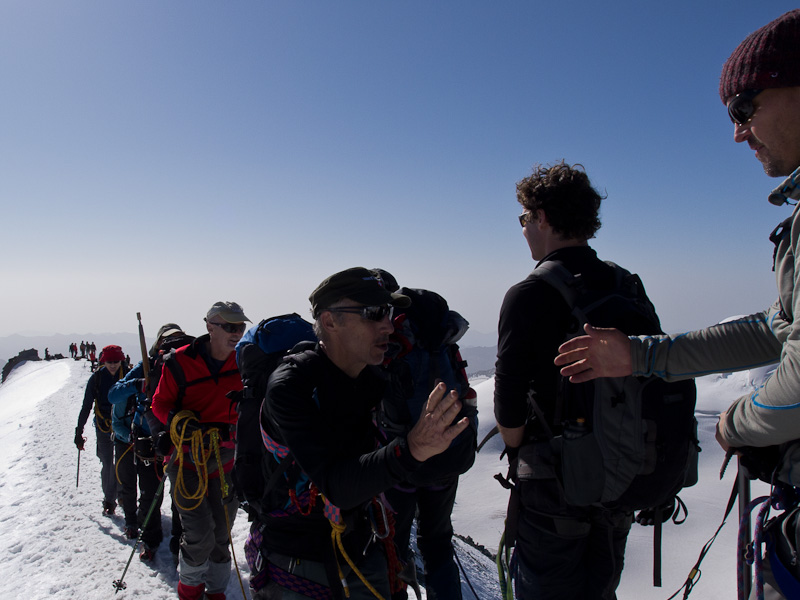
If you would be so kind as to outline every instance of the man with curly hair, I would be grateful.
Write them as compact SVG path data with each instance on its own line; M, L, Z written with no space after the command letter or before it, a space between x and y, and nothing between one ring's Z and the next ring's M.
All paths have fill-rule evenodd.
M519 508L517 522L515 583L516 599L613 599L621 576L625 547L632 520L632 513L593 507L580 507L567 504L552 466L547 471L517 481ZM549 438L560 433L555 417L559 373L553 362L559 347L572 327L571 309L558 291L542 278L532 275L510 288L506 295L500 312L494 398L495 416L513 468L521 446L534 453L536 464L553 465L554 459ZM572 166L562 161L552 166L535 166L533 174L517 183L517 199L524 209L519 218L532 258L540 265L547 261L557 262L574 274L580 274L591 289L614 289L615 270L599 259L588 243L600 226L598 214L602 197L593 187L581 164ZM531 419L532 405L528 400L531 393L541 418Z

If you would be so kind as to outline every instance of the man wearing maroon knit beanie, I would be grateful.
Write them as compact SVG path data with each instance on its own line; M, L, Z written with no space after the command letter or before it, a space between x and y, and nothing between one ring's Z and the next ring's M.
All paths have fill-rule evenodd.
M764 540L772 540L755 550L764 559L756 563L753 599L763 582L764 599L800 598L800 565L795 550L800 534L800 521L796 488L800 487L800 289L795 293L795 278L800 272L800 209L796 208L800 195L800 8L783 15L747 36L728 58L721 72L719 93L734 127L734 141L747 142L769 177L787 177L767 198L773 205L795 204L792 215L781 223L769 237L775 243L774 266L778 287L778 300L768 309L738 320L679 335L628 338L616 330L586 328L587 334L562 345L556 363L564 376L577 383L598 377L654 374L669 380L685 379L701 373L730 372L780 362L773 375L755 393L742 396L720 415L716 438L724 449L742 453L741 463L753 474L771 482L774 490L789 490L781 510L763 531Z

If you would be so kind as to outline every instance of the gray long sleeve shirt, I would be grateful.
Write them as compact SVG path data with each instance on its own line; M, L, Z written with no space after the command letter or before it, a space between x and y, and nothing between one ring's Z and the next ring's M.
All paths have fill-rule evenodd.
M712 373L746 370L780 361L777 369L765 384L750 394L737 398L729 408L721 425L721 433L731 446L767 446L800 439L800 326L794 327L794 314L800 315L800 268L796 268L796 258L800 253L800 212L796 207L777 244L775 259L775 270L779 295L778 300L767 310L738 320L679 335L639 337L632 338L631 352L634 375L656 375L668 380L684 379Z

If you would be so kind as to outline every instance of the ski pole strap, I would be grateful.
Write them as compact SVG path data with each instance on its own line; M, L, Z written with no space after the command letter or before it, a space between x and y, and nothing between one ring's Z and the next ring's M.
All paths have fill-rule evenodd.
M661 567L662 557L661 549L662 541L662 527L663 507L657 507L654 512L653 562L653 583L654 587L662 587L662 571Z
M698 559L690 571L684 584L672 595L666 600L674 600L684 589L683 599L688 598L694 586L699 580L702 573L699 567L708 552L725 524L736 502L739 490L738 483L735 479L721 523L710 539L706 542L700 552Z

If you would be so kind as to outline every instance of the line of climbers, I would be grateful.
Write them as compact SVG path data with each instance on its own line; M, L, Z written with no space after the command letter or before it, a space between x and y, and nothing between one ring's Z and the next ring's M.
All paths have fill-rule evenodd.
M144 363L125 371L121 347L107 345L100 354L101 368L90 377L74 438L82 451L84 425L93 409L98 452L102 463L103 513L113 517L118 502L123 507L125 537L143 542L141 560L151 561L163 537L160 513L163 472L169 476L173 511L171 548L179 568L178 598L222 600L231 574L230 530L240 504L252 522L245 549L253 598L381 598L405 599L408 583L420 594L411 547L412 522L417 519L417 547L424 563L428 598L461 598L461 585L453 549L451 515L459 476L474 463L478 409L456 343L469 324L434 292L401 288L386 271L353 268L326 279L311 296L314 325L293 314L265 320L244 335L248 318L236 302L216 302L205 315L206 334L194 340L172 322L161 327Z

